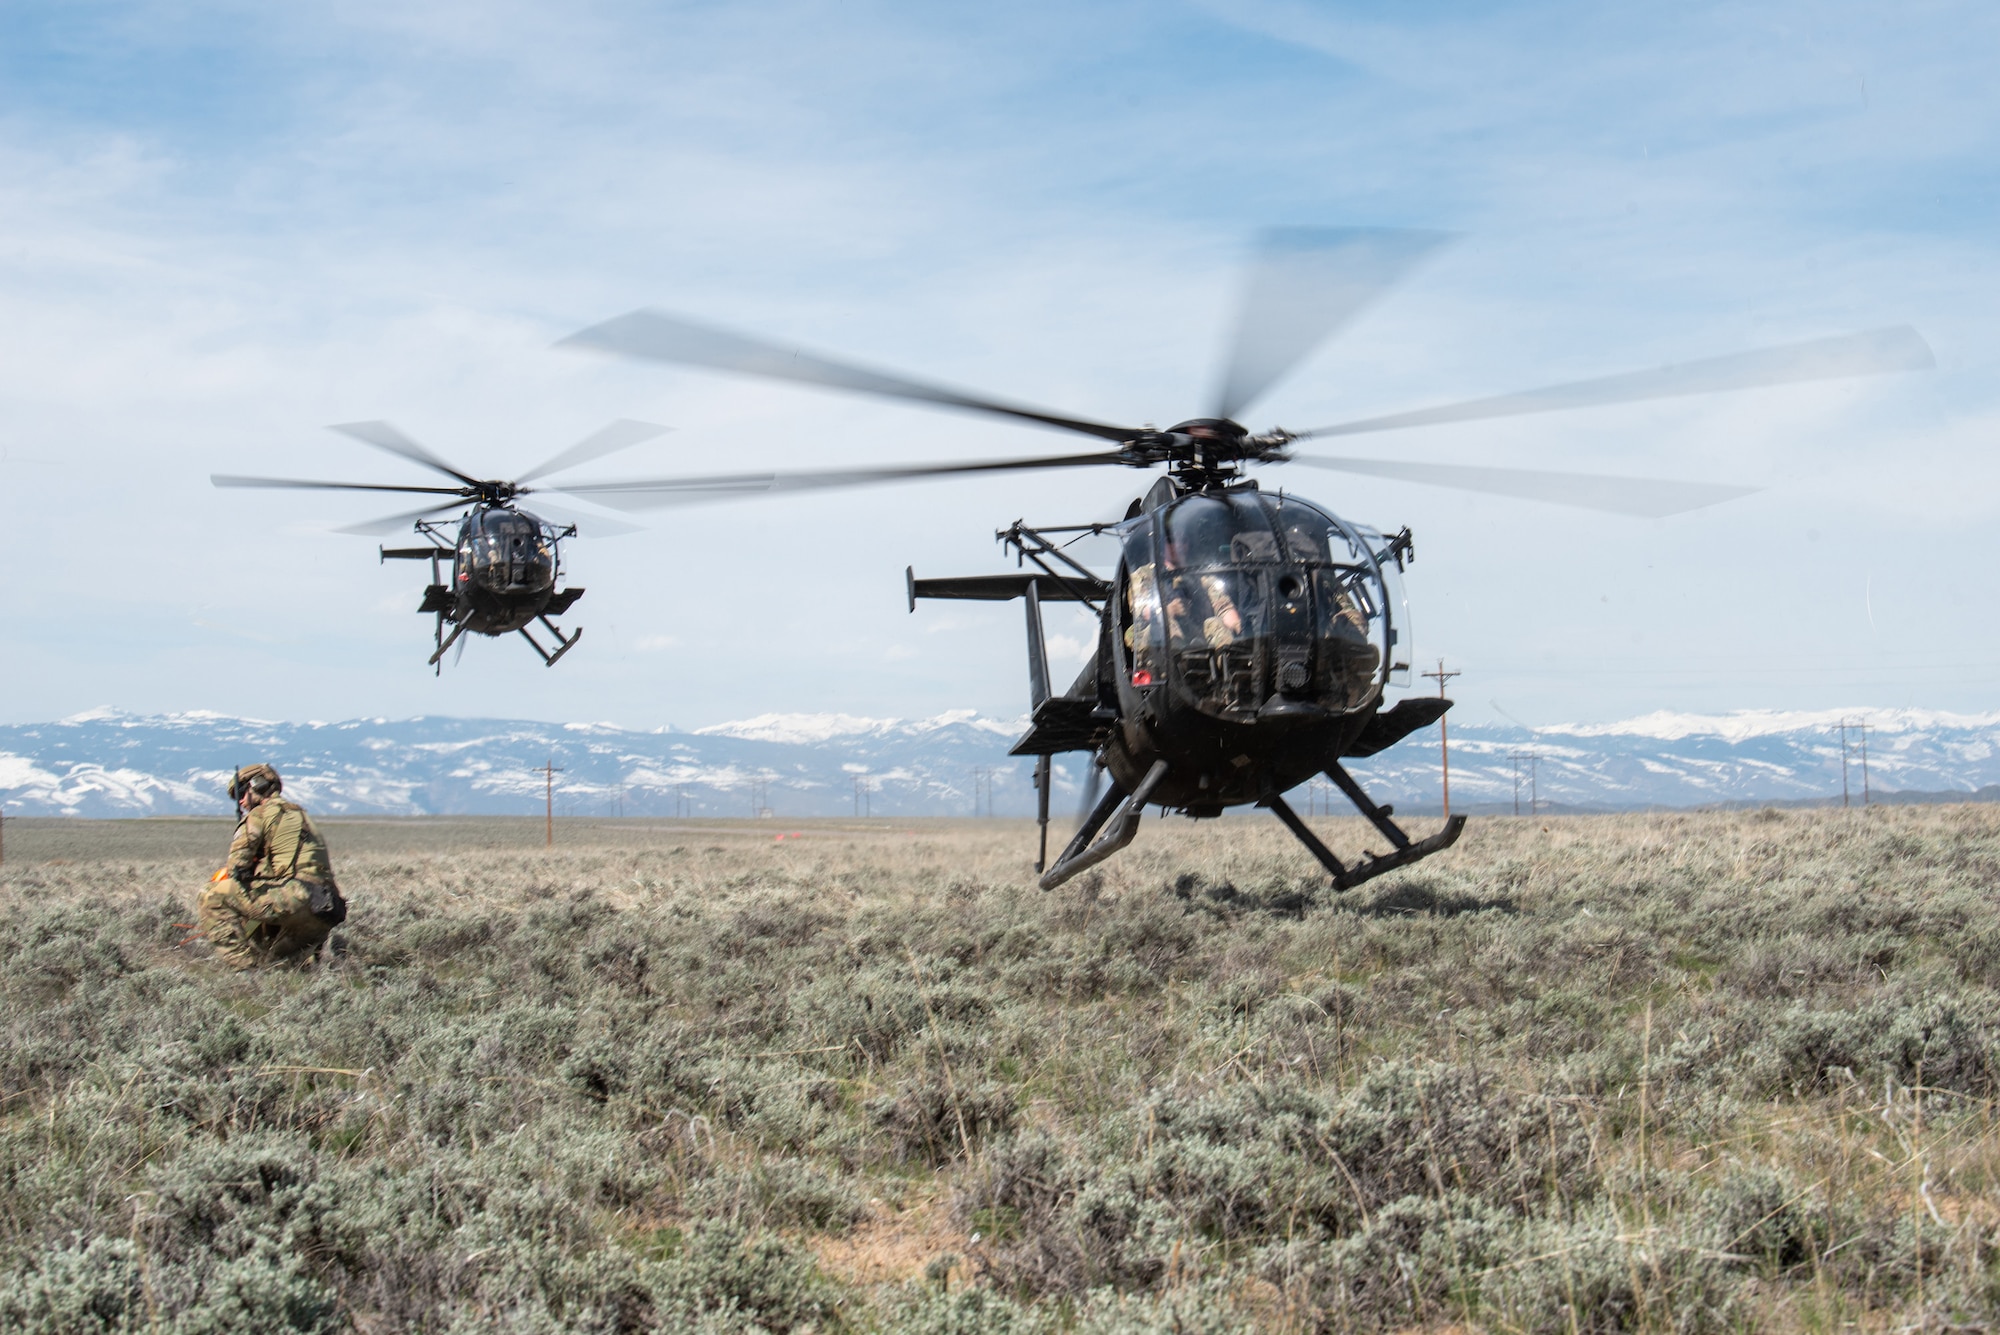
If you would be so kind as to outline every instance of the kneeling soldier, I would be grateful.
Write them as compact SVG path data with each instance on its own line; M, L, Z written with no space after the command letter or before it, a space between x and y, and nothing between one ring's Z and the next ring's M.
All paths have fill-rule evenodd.
M261 763L237 770L227 789L242 815L224 868L201 893L198 910L201 928L221 959L240 971L315 950L344 918L347 909L334 880L326 845L302 807L280 798L282 784L276 770Z

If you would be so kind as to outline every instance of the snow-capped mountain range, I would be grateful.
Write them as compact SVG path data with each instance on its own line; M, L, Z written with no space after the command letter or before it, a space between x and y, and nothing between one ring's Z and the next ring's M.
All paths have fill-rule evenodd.
M46 724L0 726L0 801L7 815L116 816L228 813L222 787L233 766L260 760L275 763L298 799L321 814L540 814L550 776L558 812L573 815L813 816L853 814L861 803L874 815L1028 815L1033 811L1032 762L1005 754L1026 723L957 711L918 721L830 714L770 714L693 731L630 731L603 724L430 717L280 724L208 713L134 715L104 708ZM2000 795L2000 715L1857 709L1819 712L1741 712L1716 716L1658 713L1616 723L1522 727L1471 723L1451 728L1454 806L1459 809L1511 810L1518 782L1521 806L1611 809L1839 799L1842 789L1841 721L1866 721L1866 782L1875 794ZM1379 797L1411 812L1438 806L1438 737L1434 727L1353 768ZM1059 757L1055 801L1066 817L1080 797L1081 756ZM1861 732L1849 728L1847 785L1858 803L1864 782ZM1292 798L1303 810L1317 801L1302 790Z

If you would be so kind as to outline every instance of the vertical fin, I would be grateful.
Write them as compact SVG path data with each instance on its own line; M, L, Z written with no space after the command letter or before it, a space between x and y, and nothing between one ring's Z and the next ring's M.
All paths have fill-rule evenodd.
M1031 579L1027 586L1025 598L1028 651L1028 666L1032 708L1038 708L1049 698L1048 669L1040 599L1037 581Z

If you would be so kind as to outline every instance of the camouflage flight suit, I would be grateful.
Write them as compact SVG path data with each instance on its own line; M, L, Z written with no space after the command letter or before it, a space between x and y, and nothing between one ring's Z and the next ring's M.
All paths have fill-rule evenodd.
M206 886L199 898L199 924L220 958L239 971L315 950L327 938L332 926L309 909L310 883L335 887L327 846L302 808L274 794L249 811L239 824L227 857L227 877Z

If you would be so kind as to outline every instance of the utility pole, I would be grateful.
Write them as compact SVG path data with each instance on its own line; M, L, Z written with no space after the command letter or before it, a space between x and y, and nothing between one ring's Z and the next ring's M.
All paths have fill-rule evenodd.
M1529 764L1530 804L1530 816L1538 815L1538 752L1511 752L1509 758L1513 762L1514 784L1514 815L1519 816L1520 765L1525 759Z
M1439 717L1441 756L1443 815L1448 820L1451 814L1449 780L1448 730L1445 716L1442 712ZM1441 701L1445 699L1445 688L1448 680L1462 674L1461 670L1446 672L1443 659L1439 657L1436 671L1420 674L1426 678L1435 679L1438 683L1438 694Z
M545 847L553 848L553 774L564 770L553 766L552 755L546 764L537 771L545 774Z
M1868 762L1867 740L1868 724L1865 719L1859 724L1860 736L1860 753L1864 791L1864 807L1870 806L1871 801Z
M1842 786L1843 810L1850 807L1849 768L1848 764L1849 754L1847 734L1848 724L1844 718L1838 725L1841 744Z
M992 815L992 787L991 780L992 772L989 767L977 766L972 769L974 785L974 817L983 815ZM982 814L982 798L984 803L984 810Z

